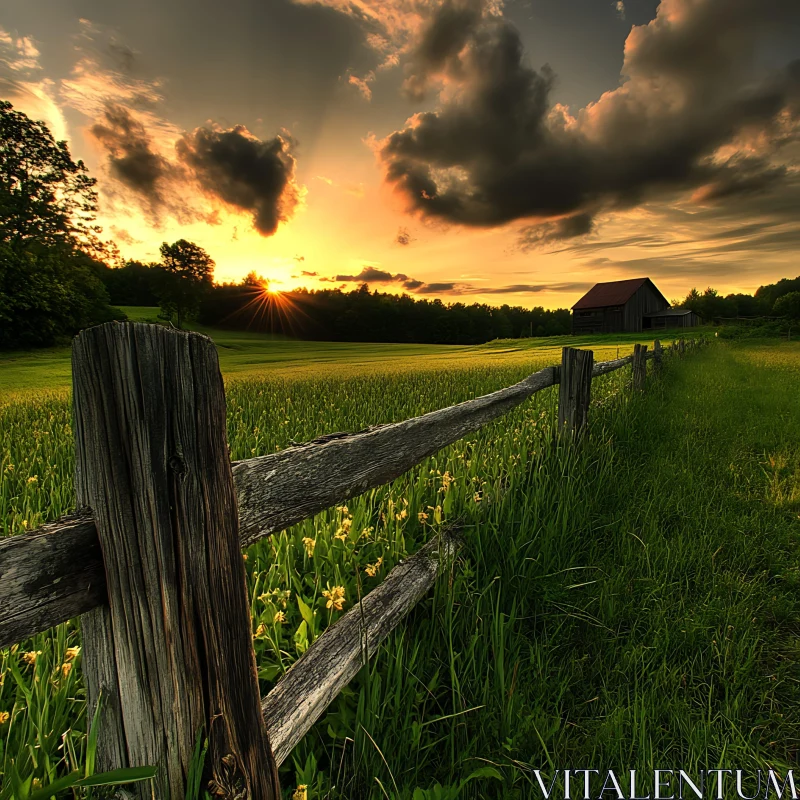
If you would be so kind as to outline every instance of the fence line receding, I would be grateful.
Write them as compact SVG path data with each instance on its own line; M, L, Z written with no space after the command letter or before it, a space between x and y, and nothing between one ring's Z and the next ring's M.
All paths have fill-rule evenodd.
M637 343L633 355L595 364L591 351L563 347L561 365L543 368L513 386L417 417L348 434L334 434L272 454L230 463L226 436L224 391L215 348L208 337L144 324L115 322L82 331L72 347L78 511L27 534L0 540L0 579L4 600L0 613L0 647L7 646L81 614L85 676L90 714L102 693L104 706L97 755L97 769L160 764L154 797L184 796L187 769L199 728L210 737L204 779L211 789L266 800L281 796L276 769L383 640L425 594L458 548L458 537L444 531L401 564L308 648L265 699L260 700L241 548L398 477L428 457L505 414L544 388L559 385L558 430L577 439L587 424L592 379L632 364L633 387L645 390L648 359L660 370L664 354L682 356L705 340L678 341L665 348L656 340L652 352Z

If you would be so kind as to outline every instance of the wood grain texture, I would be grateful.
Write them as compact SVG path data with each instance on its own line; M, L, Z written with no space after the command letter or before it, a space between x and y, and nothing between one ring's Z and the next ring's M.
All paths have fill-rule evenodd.
M262 708L277 763L282 763L302 737L322 715L336 696L355 676L361 667L375 652L378 646L432 586L437 576L455 554L459 543L456 537L443 533L426 544L414 555L397 565L382 582L317 639L262 701Z
M85 647L84 671L100 668L106 673L89 679L89 688L116 681L122 731L104 726L99 730L108 751L123 750L130 766L157 764L162 767L154 790L157 798L182 797L197 732L205 727L210 742L205 775L231 795L268 800L281 796L260 705L245 575L237 526L237 509L226 438L224 391L214 343L206 337L138 323L111 323L82 331L72 347L76 445L76 492L92 508L105 566L109 608L106 618L94 618L97 629ZM151 796L145 785L137 789L139 797ZM121 733L125 743L107 741Z
M394 479L426 457L512 409L534 393L558 382L559 367L548 367L510 388L400 423L375 428L356 434L334 434L275 454L233 463L233 474L239 501L241 547L245 547L263 536L269 535L350 497ZM100 549L93 517L84 517L80 523L71 518L63 518L28 534L0 541L0 576L15 575L13 580L3 582L5 603L0 608L0 647L7 646L94 608L108 597ZM592 365L594 378L624 367L633 360L630 356ZM39 564L40 555L52 550L53 555Z
M12 644L36 632L52 628L54 618L64 621L100 604L106 596L102 557L94 523L90 513L70 515L26 535L0 539L0 583L2 599L2 646Z
M593 363L592 376L597 377L617 370L631 363L633 359L633 356L627 356L622 358L605 362Z
M586 426L590 401L593 370L593 351L567 347L562 348L562 361L559 379L558 432L578 436L582 433Z
M238 495L242 544L247 546L261 537L286 528L324 509L392 481L427 457L511 410L533 394L558 382L555 368L549 366L512 386L472 400L398 423L374 427L359 433L321 442L315 442L233 464L233 473Z

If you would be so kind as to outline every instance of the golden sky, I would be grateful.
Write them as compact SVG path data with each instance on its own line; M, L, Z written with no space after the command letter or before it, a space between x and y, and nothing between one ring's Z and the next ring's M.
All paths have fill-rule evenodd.
M216 261L216 281L238 280L253 269L279 288L355 287L364 279L373 288L467 302L568 307L594 282L649 275L669 299L682 298L691 287L753 292L759 285L797 274L800 194L800 5L794 0L645 0L610 3L591 0L234 0L222 17L212 0L141 3L29 0L0 11L0 97L47 123L99 180L100 222L126 258L157 261L160 242L186 238L204 247Z

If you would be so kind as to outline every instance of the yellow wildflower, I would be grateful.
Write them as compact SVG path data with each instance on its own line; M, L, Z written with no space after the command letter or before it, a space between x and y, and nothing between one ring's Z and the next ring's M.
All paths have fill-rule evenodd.
M474 495L474 502L477 503L481 502L482 498L480 492L476 492Z
M344 505L336 508L336 510L346 515L349 514L348 506Z
M341 611L345 602L345 588L342 586L336 586L329 590L323 590L322 595L328 600L327 605L328 610L332 608L338 611Z
M65 656L65 661L70 661L74 659L80 652L81 647L80 649L80 646L70 647L66 649Z
M445 492L449 489L450 485L455 483L455 479L449 471L446 471L442 476L442 487Z
M347 518L343 519L341 523L340 530L344 531L345 533L349 533L352 525L352 518Z
M304 785L298 785L292 796L292 800L307 800L307 785L303 784Z
M30 651L23 654L23 659L26 663L30 665L34 665L36 661L38 655L40 655L42 651Z
M371 527L367 527L362 530L362 536L366 537L368 538L374 531L374 527L370 526Z
M399 521L406 519L408 515L408 511L405 507L403 510L395 515L396 520Z
M72 663L66 662L61 665L61 670L63 677L67 677L72 669Z
M368 564L365 569L366 574L371 577L374 577L380 569L384 560L384 556L380 556L374 564Z
M309 557L313 556L315 545L315 539L308 537L304 537L302 541L307 553Z
M7 722L10 717L10 713L6 711L1 711L0 714L0 725L5 724L3 723Z
M347 533L340 527L334 535L334 538L343 542L347 540Z
M266 627L264 623L260 623L257 628L256 632L256 636L258 637L263 636L265 635L267 631Z
M243 560L245 560L245 562L248 558L247 554L243 554Z
M428 518L428 514L421 510L418 514L418 520L422 523L424 523Z
M28 484L35 483L39 480L37 475L33 475L33 476L28 477L27 482Z
M273 621L276 624L283 624L286 620L286 614L282 611L277 611L274 616Z

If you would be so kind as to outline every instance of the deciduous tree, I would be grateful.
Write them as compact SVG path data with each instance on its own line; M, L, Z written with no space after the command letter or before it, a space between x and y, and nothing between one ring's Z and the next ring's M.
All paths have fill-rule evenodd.
M169 315L176 314L178 327L182 327L184 320L197 314L204 293L212 286L215 263L204 249L194 243L181 239L172 244L164 243L160 247L163 275L159 292L161 309Z

